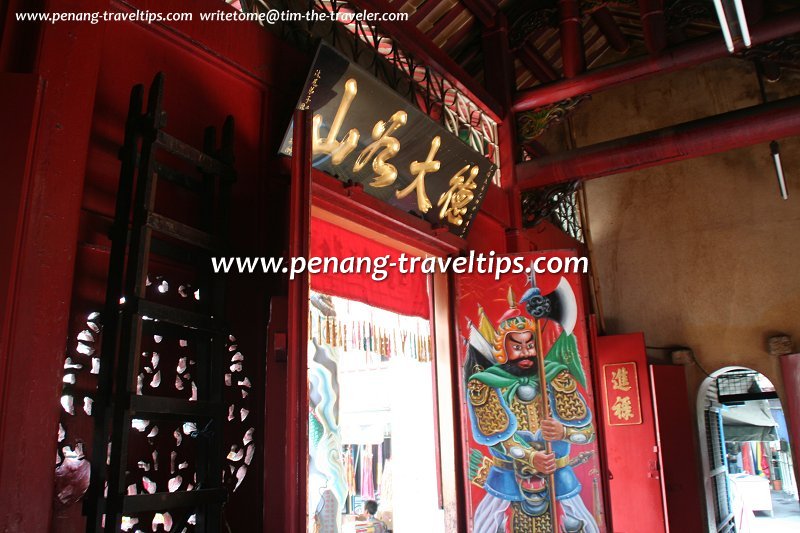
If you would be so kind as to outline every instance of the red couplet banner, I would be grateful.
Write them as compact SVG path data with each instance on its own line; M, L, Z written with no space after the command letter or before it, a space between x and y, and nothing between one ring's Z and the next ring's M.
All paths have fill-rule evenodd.
M642 417L639 386L635 361L623 363L608 364L603 366L604 392L604 398L609 426L642 424Z

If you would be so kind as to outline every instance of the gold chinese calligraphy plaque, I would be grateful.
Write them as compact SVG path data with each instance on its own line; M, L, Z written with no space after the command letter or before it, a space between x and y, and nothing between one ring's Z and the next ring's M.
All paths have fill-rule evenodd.
M457 137L400 95L384 85L371 74L351 62L334 49L323 43L319 49L297 106L312 113L312 163L314 167L343 181L361 184L365 192L405 212L410 212L463 238L467 235L472 220L479 208L496 167L484 156L461 139L469 138L469 131L460 132ZM280 148L282 154L291 155L291 126Z
M637 366L635 362L607 364L603 366L604 402L609 426L631 425L642 424L642 416L639 383L638 384Z

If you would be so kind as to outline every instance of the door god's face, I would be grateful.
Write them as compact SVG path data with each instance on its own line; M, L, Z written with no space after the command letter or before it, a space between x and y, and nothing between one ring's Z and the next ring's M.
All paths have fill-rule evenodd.
M508 360L504 366L508 370L517 375L527 375L536 372L536 362L537 353L534 333L529 330L516 332L510 332L505 336L504 347Z

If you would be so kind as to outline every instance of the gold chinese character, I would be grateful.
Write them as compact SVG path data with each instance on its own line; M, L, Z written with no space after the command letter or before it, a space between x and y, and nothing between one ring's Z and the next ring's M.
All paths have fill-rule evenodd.
M425 190L425 177L428 172L435 172L439 170L441 162L433 160L441 144L440 136L436 136L431 142L431 147L425 162L413 161L410 166L410 173L415 176L415 180L402 190L396 192L396 196L399 200L409 195L412 190L416 189L417 195L417 205L421 212L426 213L432 206Z
M326 138L322 140L320 132L323 117L319 114L315 114L312 121L312 155L323 154L330 154L332 164L336 165L342 162L357 146L360 134L357 129L351 129L342 142L335 140L339 132L357 92L357 81L351 78L346 81L344 93Z
M397 170L395 166L385 162L396 155L400 149L400 143L396 138L391 136L394 131L407 123L407 113L403 111L396 111L387 122L378 121L372 131L373 142L362 151L353 167L354 172L359 172L380 148L380 153L373 159L372 168L377 173L370 185L374 187L385 187L395 182L397 175Z
M612 371L612 382L614 390L629 391L631 388L628 371L626 368L623 367L616 371L617 372Z
M631 401L630 397L623 397L617 396L615 402L612 407L612 409L617 418L628 421L630 419L634 416L632 408Z
M439 214L440 219L447 217L448 222L460 226L463 222L462 216L466 214L467 210L466 206L473 200L474 196L473 190L478 186L474 181L479 171L479 167L467 165L450 179L450 189L441 195L437 203L442 208ZM470 169L469 178L465 180L463 175L466 170Z

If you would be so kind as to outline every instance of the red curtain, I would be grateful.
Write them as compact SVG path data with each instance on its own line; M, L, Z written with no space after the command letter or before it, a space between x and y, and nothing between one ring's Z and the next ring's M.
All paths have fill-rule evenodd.
M395 268L389 267L388 263L396 262L401 252L365 237L343 229L335 224L316 218L311 219L310 247L311 257L336 257L341 265L343 258L352 257L357 265L359 258L389 257L385 270L387 275L382 281L374 280L375 270L370 273L327 273L309 274L311 288L317 292L358 301L400 314L429 318L429 299L426 275L418 272L402 274Z

